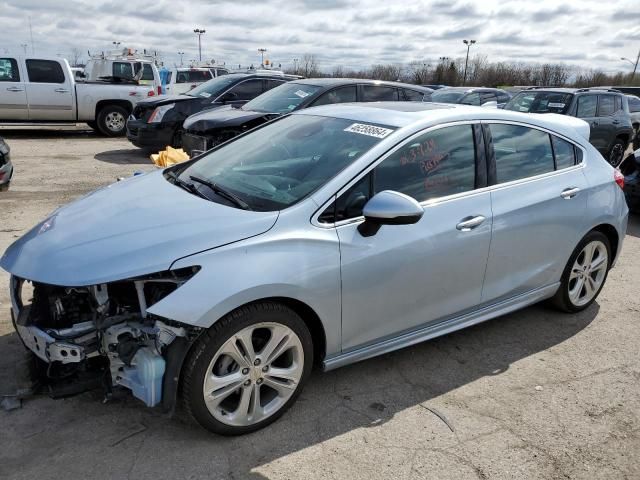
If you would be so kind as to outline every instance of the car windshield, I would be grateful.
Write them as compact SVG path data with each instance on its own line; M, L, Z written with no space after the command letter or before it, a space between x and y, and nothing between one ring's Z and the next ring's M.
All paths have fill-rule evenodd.
M176 83L206 82L212 78L211 72L208 70L188 70L184 71L177 71L176 78Z
M445 90L442 89L434 91L431 95L431 101L439 103L456 103L464 96L465 92L463 91L457 91Z
M180 179L191 184L191 176L203 179L230 193L256 211L272 211L285 209L306 197L378 143L393 131L393 127L360 123L345 119L305 115L289 115L267 124L248 135L241 136L204 156L180 172ZM232 204L205 187L197 186L201 191L220 203Z
M225 76L213 78L198 86L188 92L188 96L195 96L203 98L216 98L233 84L241 79L247 78L243 75L225 75Z
M551 92L528 91L524 92L520 92L507 103L503 109L529 113L554 113L565 114L570 106L572 94L564 92Z
M287 113L295 109L304 100L318 92L322 88L318 86L296 83L286 83L270 90L249 102L242 107L243 110L272 113Z

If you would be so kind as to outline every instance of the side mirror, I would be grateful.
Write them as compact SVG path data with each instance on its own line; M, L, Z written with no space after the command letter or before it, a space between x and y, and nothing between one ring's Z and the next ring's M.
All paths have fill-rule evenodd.
M224 102L229 102L237 100L238 96L237 93L233 92L226 92L228 93L224 94L221 100Z
M497 101L487 101L481 105L481 107L486 108L498 108L498 104Z
M363 210L365 221L359 225L358 230L362 236L367 237L375 235L382 225L405 225L417 223L421 218L424 212L423 207L414 199L406 195L399 192L389 190L385 190L377 194L366 203Z

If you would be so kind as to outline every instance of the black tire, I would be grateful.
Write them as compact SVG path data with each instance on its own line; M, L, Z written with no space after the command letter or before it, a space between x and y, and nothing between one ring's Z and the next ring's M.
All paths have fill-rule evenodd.
M10 186L10 182L6 182L8 183L0 184L0 192L4 192L8 191Z
M124 136L126 132L126 124L128 113L123 107L116 105L107 105L102 107L98 113L96 120L98 130L104 135L110 137Z
M570 257L566 265L561 278L561 285L551 301L554 306L562 311L569 313L575 313L586 309L596 300L606 282L612 260L610 241L603 233L596 231L591 231L580 241ZM591 300L587 303L579 306L574 304L571 300L569 294L569 287L571 270L577 258L588 243L596 240L601 242L605 245L607 252L607 263L605 275L602 283Z
M97 122L95 121L89 121L85 123L93 130L97 132L99 132Z
M640 127L638 127L635 132L635 134L633 140L632 147L634 151L638 149L640 149Z
M610 165L615 168L618 167L624 158L624 153L627 147L627 143L621 138L616 138L609 150L607 157L607 160Z
M203 427L215 433L228 436L245 434L261 429L275 421L295 402L310 375L313 363L313 344L309 330L298 314L284 305L274 302L261 302L241 307L228 314L213 325L208 331L201 335L192 348L186 360L182 375L181 392L185 413ZM300 339L304 355L303 373L294 393L279 410L257 423L246 426L232 426L219 421L214 417L205 404L203 389L203 381L208 368L214 356L227 340L244 328L262 322L274 322L290 328Z

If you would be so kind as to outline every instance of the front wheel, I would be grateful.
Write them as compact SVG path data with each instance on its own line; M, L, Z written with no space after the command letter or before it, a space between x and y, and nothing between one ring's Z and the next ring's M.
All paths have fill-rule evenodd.
M600 232L592 231L583 238L572 254L562 275L561 284L552 301L561 310L572 313L581 311L587 308L594 302L604 285L612 261L610 244L608 238Z
M99 112L96 120L99 131L106 136L112 137L123 136L126 131L126 127L127 111L122 107L115 105L105 105Z
M194 346L185 366L182 391L187 412L202 426L216 433L226 435L237 435L251 432L264 427L276 420L294 403L310 373L313 362L313 346L309 331L302 319L292 310L279 303L265 302L242 307L222 318L201 337Z

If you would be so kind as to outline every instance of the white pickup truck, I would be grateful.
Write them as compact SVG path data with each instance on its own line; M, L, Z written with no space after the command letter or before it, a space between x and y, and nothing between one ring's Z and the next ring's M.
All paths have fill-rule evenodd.
M113 78L108 81L84 82L76 82L74 75L67 61L59 58L8 56L0 56L0 124L22 125L29 124L67 124L79 122L85 122L92 128L107 136L117 136L124 135L126 131L126 120L137 102L155 94L152 86L138 85L135 81Z

